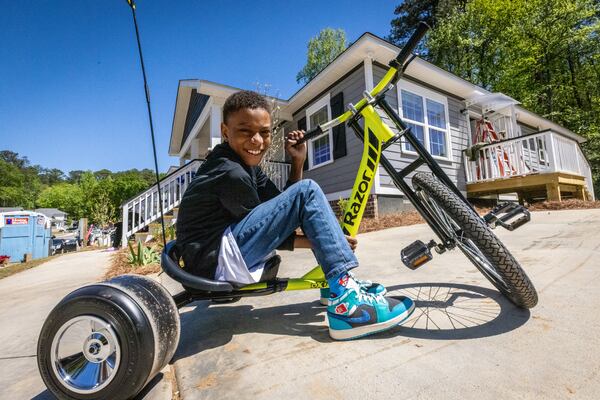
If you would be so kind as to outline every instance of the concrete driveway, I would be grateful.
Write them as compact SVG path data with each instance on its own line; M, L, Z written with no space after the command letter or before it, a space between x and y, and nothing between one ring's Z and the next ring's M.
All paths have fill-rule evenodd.
M0 280L0 399L12 399L16 400L33 398L37 400L54 398L47 391L39 374L35 357L38 336L45 319L53 307L67 294L82 285L100 280L104 271L108 266L111 253L99 251L87 251L76 253L66 254L34 268Z
M231 305L214 305L200 301L182 309L182 337L174 362L182 399L284 398L293 399L362 399L367 398L442 399L597 399L600 384L600 210L533 212L532 222L512 233L499 228L495 232L518 258L538 289L540 302L532 311L518 309L506 301L458 251L435 256L433 261L414 272L402 266L399 255L401 248L418 238L425 241L433 237L426 225L390 229L359 236L358 256L362 266L355 271L360 277L377 280L387 286L391 293L409 295L416 299L418 308L409 322L386 333L351 342L333 342L328 336L324 308L317 303L318 291L287 292L264 297L244 299ZM310 251L280 252L284 259L280 276L299 276L315 263Z

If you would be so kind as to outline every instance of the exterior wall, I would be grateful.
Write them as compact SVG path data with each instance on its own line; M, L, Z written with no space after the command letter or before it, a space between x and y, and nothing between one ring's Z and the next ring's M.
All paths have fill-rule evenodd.
M332 163L310 170L304 171L304 177L315 180L321 187L325 193L333 193L352 189L362 152L362 144L350 128L346 127L346 133L347 155L336 160ZM361 63L359 68L355 69L351 74L333 86L329 91L324 93L314 100L318 100L329 93L332 98L340 92L343 92L344 104L355 103L360 100L365 89L364 68ZM297 129L298 124L298 120L305 116L305 110L311 104L307 104L293 114L293 122L285 124L285 131Z
M462 152L468 145L468 137L469 133L468 120L468 116L462 114L460 111L464 106L463 102L456 98L437 92L446 97L448 106L448 114L450 129L450 136L451 160L436 159L440 166L462 192L466 192L466 181L463 162ZM417 156L403 152L401 143L396 143L387 149L384 154L391 162L396 169L401 169L405 167L417 158ZM387 191L389 192L384 194L392 194L389 189L395 189L395 186L388 174L384 169L380 167L380 184L383 192ZM389 104L399 112L398 95L396 90L391 90L386 94L386 98ZM385 70L377 65L373 65L374 82L378 82L385 74ZM427 166L422 166L416 171L428 171ZM394 124L385 117L384 117L390 126ZM430 87L423 87L429 90L434 90ZM408 175L409 179L415 174Z

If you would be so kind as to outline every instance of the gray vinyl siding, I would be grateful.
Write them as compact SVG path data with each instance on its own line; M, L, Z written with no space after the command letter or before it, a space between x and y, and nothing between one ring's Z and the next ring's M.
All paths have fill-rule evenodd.
M318 183L326 194L352 189L362 152L362 144L353 132L351 128L346 127L346 133L347 155L336 160L330 164L310 170L305 170L303 176L314 180ZM337 84L328 92L332 98L340 92L343 91L344 104L352 103L355 104L360 100L365 89L364 68L361 66L351 74ZM298 120L305 116L305 110L307 106L304 107L296 112L291 123L287 123L285 127L286 132L297 128L298 124ZM317 100L323 96L327 95L327 93L323 93Z
M463 102L453 97L445 96L447 100L450 126L451 147L452 159L447 161L445 160L435 159L440 166L461 191L466 192L466 182L463 161L462 152L468 145L468 136L469 132L468 123L468 117L459 112L464 106ZM399 142L387 148L384 154L397 170L405 168L409 164L416 159L416 156L402 151L401 143ZM396 188L386 171L380 166L380 184L382 188ZM399 111L397 91L395 88L386 94L386 98L390 105ZM378 66L374 65L373 68L374 78L374 82L379 82L385 73L385 70ZM422 166L416 171L429 171L428 167ZM394 125L384 117L384 118L390 126Z

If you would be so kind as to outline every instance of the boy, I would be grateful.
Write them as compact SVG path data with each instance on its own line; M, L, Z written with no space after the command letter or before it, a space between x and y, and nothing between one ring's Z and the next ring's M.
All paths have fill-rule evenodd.
M340 340L356 338L391 328L406 319L414 309L413 301L404 297L393 298L384 297L385 289L381 285L356 280L349 270L359 265L353 251L357 241L353 238L345 237L320 187L312 180L302 180L302 169L306 156L306 143L294 146L303 135L302 131L288 132L285 149L291 159L291 173L285 190L282 194L258 166L271 142L271 128L270 107L266 99L252 91L241 91L230 96L224 104L221 128L223 143L215 147L200 168L181 201L177 223L177 241L186 269L195 274L211 279L224 280L241 285L260 281L265 260L276 249L292 250L296 247L311 248L324 273L329 285L327 313L331 338ZM294 234L297 227L301 227L305 236Z

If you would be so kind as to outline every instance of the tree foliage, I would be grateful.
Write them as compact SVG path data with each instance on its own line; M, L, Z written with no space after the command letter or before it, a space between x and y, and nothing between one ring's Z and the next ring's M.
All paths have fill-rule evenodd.
M313 79L317 74L347 48L345 31L342 29L325 28L320 31L319 35L310 39L307 46L307 63L297 75L296 79L298 83L306 83Z
M20 206L28 208L32 208L38 195L42 188L42 184L38 176L40 166L32 166L26 157L19 157L18 153L6 150L0 152L0 207L7 207Z
M115 172L105 169L94 172L77 170L71 171L66 175L59 169L44 168L37 165L31 165L27 157L20 157L17 153L6 150L0 152L0 207L22 207L26 209L43 208L58 208L67 213L71 219L76 220L86 216L92 223L103 225L120 219L120 205L125 201L146 189L155 183L154 172L148 169L139 170L135 169L125 171Z
M423 45L426 59L448 71L492 91L504 93L520 101L525 108L566 127L587 139L583 147L591 164L597 193L600 188L600 4L594 0L474 0L466 1L444 0L406 1L396 9L399 17L393 20L390 38L401 45L414 29L422 16L434 26Z

